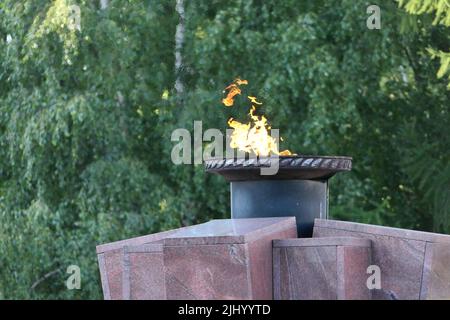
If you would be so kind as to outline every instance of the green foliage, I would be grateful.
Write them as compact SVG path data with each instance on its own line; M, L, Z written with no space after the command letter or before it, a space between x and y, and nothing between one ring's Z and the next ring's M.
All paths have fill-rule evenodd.
M397 0L400 7L404 7L407 12L411 14L415 14L419 15L424 14L435 14L434 24L442 24L446 26L450 26L450 5L448 0Z
M447 0L396 0L399 2L399 6L405 9L409 14L418 15L429 14L434 15L433 25L442 25L446 27L450 27L450 2ZM449 82L448 89L450 89L450 54L448 46L450 42L450 37L447 36L447 43L444 49L445 51L432 48L427 49L431 56L440 60L440 67L437 73L438 79L448 75ZM449 34L447 29L447 35Z
M247 109L221 107L222 89L237 76L250 80L248 91L264 101L263 109L274 128L279 128L285 141L281 147L305 154L350 155L355 159L352 173L337 175L331 182L331 216L341 219L450 233L449 210L450 187L449 91L443 78L447 71L434 75L440 64L429 56L429 49L447 70L447 62L440 57L448 52L449 29L442 24L447 13L420 7L417 15L410 15L390 1L382 5L382 30L368 30L366 24L368 1L345 0L340 2L283 0L186 1L184 65L180 75L185 85L184 95L178 97L172 88L175 80L174 59L176 25L179 21L175 11L175 0L153 1L109 1L108 9L100 10L98 1L2 0L0 6L0 298L62 299L67 298L102 298L95 252L97 244L150 233L175 227L229 216L228 184L219 177L205 174L201 165L175 166L170 161L172 131L178 127L193 131L193 120L203 120L203 128L226 129L226 118ZM81 291L65 289L66 269L71 263L80 266L82 274ZM81 14L81 29L73 28L67 19L71 5L79 5ZM409 11L415 10L411 0L400 3Z
M150 2L133 2L111 1L108 10L102 11L93 1L2 1L0 27L1 48L0 53L0 163L0 214L2 221L0 228L0 266L0 290L5 298L101 298L95 250L97 244L179 226L182 205L176 196L177 182L170 183L162 173L172 167L166 161L162 162L161 127L165 121L156 111L164 105L160 95L173 82L173 35L176 21L173 12L173 3L168 1L150 6ZM65 287L66 269L71 263L81 267L83 290L68 291ZM69 5L78 3L81 10L81 30L73 29L66 23ZM47 278L43 277L54 270L58 271ZM13 41L4 42L8 34Z
M422 208L433 214L433 230L446 231L450 230L450 207L449 203L450 195L450 154L449 150L450 142L448 135L441 138L440 143L429 138L435 132L429 131L421 138L420 136L421 132L416 123L413 122L403 128L402 134L410 140L401 148L405 154L403 161L404 166L404 170L411 182L412 189L407 192L423 195L414 200L418 202L417 206ZM436 152L440 146L448 146L443 151ZM450 125L448 117L446 119L446 129Z

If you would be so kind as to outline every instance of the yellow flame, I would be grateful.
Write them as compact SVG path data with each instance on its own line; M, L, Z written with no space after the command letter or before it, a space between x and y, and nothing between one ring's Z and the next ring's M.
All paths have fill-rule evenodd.
M248 96L248 99L251 101L252 105L249 112L250 122L246 123L242 123L231 117L228 121L228 125L233 129L234 129L231 136L230 147L249 153L253 153L258 156L269 156L272 154L284 156L293 154L288 150L286 150L279 152L277 143L275 138L270 135L270 130L271 128L268 124L267 118L263 115L259 116L255 114L256 109L255 105L263 105L253 96ZM226 98L222 99L222 102L225 106L230 107L234 105L234 97L241 94L241 90L239 86L248 84L247 80L236 79L233 83L226 87L224 91L228 91Z
M248 85L248 81L246 80L242 80L239 78L235 79L234 81L238 86L241 85Z
M241 85L247 85L249 81L236 78L233 83L226 87L224 91L228 91L227 96L226 98L222 99L223 104L228 107L229 107L233 106L235 96L241 94L241 89L238 87Z
M258 105L262 105L262 103L257 101L257 98L252 96L248 96L248 99L254 104Z
M247 141L248 134L250 127L250 123L244 124L237 121L232 118L231 117L228 121L228 125L232 128L234 129L232 134L231 136L230 147L235 148L236 148L242 151L248 152L252 151Z

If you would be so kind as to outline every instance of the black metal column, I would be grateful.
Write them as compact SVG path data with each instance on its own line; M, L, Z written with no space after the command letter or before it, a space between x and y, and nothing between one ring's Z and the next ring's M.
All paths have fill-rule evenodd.
M295 216L297 221L298 237L312 237L314 218L328 219L328 180L321 181L313 180L251 180L249 181L235 181L230 183L231 193L231 212L232 218L284 217L289 216Z

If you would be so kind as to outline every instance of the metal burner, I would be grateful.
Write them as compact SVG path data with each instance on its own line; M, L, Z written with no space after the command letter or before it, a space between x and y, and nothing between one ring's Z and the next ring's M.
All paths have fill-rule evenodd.
M288 216L296 216L299 237L311 237L314 218L326 219L328 215L328 179L338 172L351 170L352 158L348 157L313 156L282 156L278 158L274 157L241 159L209 159L205 161L205 168L207 172L219 174L230 182L231 194L231 218L281 217ZM279 168L276 175L261 175L261 168L273 167L274 161L278 161Z

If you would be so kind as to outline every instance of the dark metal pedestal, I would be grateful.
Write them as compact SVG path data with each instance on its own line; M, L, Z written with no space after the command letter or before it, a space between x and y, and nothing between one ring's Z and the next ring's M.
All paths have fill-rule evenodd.
M297 221L298 237L311 237L315 218L327 219L328 215L328 180L323 180L319 181L313 180L251 180L249 181L233 181L230 183L231 187L231 210L232 218L284 217L287 216L295 216Z
M298 235L302 237L311 237L315 218L328 219L328 179L338 172L350 171L352 166L352 157L292 155L291 156L248 158L214 158L205 160L205 168L207 172L222 175L231 185L231 202L232 218L250 218L295 216L297 221ZM278 169L269 176L265 169L274 167Z

